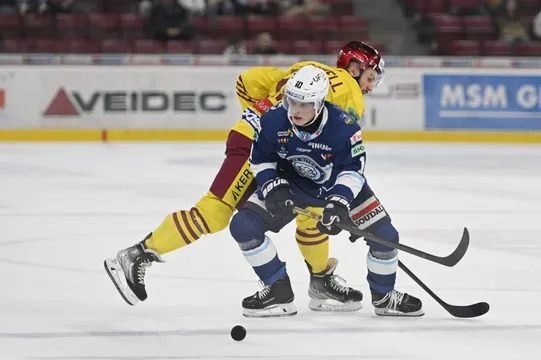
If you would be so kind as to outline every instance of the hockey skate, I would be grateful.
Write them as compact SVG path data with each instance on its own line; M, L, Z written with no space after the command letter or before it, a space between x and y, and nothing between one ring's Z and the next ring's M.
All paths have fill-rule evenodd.
M297 309L293 302L294 300L294 295L288 275L286 274L283 278L277 281L273 284L269 286L264 286L264 288L253 295L242 300L243 314L246 317L259 317L263 318L268 317L275 317L292 316L297 314Z
M396 290L393 290L386 294L382 294L373 290L372 291L372 303L375 309L375 314L382 316L393 316L414 317L423 316L424 312L422 308L422 304L421 300L406 293L402 293Z
M328 268L324 272L316 274L312 274L311 266L307 263L309 269L311 274L308 294L311 299L309 303L309 308L314 311L331 312L351 312L361 310L363 296L361 292L345 285L344 279L333 274L338 264L338 260L334 258L330 258L328 262Z
M152 262L158 262L163 263L164 261L156 251L146 248L145 241L150 235L141 242L133 246L118 251L116 258L112 258L104 260L104 266L106 271L123 299L130 305L134 306L140 301L146 300L147 296L144 279L147 267L151 266Z

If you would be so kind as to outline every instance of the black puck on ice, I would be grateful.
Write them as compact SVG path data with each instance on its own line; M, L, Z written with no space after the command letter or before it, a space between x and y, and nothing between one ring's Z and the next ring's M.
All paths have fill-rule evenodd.
M233 327L231 331L231 337L236 341L243 341L246 336L246 330L243 326L239 325L237 325Z

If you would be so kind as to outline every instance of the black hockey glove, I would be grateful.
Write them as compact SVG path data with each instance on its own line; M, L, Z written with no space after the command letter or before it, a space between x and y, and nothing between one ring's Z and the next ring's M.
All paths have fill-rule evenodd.
M289 184L285 179L279 178L267 181L262 187L261 191L267 210L273 217L285 219L290 219L294 217L293 208L295 206L294 197L290 190Z
M344 197L333 195L327 198L328 202L324 209L322 216L320 220L317 224L317 228L322 232L331 235L335 235L339 234L342 230L335 224L339 223L343 224L347 224L349 219L349 205L348 201Z

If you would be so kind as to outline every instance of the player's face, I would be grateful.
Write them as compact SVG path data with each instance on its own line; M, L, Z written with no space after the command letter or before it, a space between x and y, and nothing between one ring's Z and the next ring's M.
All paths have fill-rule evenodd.
M367 68L362 74L362 75L359 80L359 83L362 93L366 95L367 94L373 91L374 87L375 87L377 74L376 70L375 70L371 68Z
M288 102L289 110L293 123L298 126L303 126L307 124L314 119L315 115L314 103L307 103L299 102L288 97Z

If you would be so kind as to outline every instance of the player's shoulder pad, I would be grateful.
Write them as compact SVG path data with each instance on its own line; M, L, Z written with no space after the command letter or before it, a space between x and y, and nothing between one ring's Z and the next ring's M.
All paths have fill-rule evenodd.
M337 122L352 127L352 129L358 127L358 120L351 114L340 107L332 103L326 101L326 106L328 111L329 119L332 119Z

